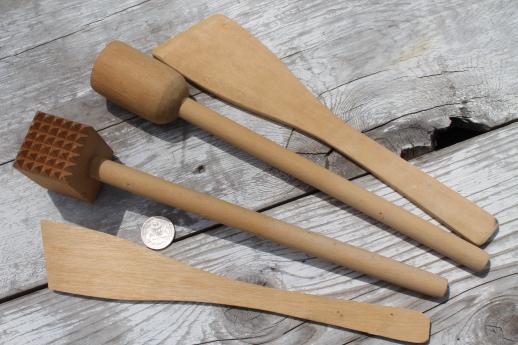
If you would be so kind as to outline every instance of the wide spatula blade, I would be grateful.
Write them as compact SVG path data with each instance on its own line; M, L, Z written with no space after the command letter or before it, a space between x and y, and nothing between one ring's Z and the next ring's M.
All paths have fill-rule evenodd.
M424 342L428 340L430 321L426 316L413 310L340 300L264 287L229 279L196 269L120 238L77 226L48 221L42 221L41 225L49 288L58 291L95 297L124 300L165 301L186 301L212 303L243 307L272 312L352 329L389 338L413 342Z
M217 14L204 20L160 45L153 50L154 57L171 66L191 81L221 98L235 104L240 107L262 115L273 120L297 128L303 128L308 117L319 119L319 112L327 110L272 52L236 23L225 16Z

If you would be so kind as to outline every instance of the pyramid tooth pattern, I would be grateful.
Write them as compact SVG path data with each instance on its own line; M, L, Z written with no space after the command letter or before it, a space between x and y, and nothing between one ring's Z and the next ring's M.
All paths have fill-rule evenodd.
M43 175L58 180L62 180L71 175L71 171L76 164L83 148L87 135L86 131L89 126L52 115L39 112L35 116L14 163L15 167L19 169L28 171Z

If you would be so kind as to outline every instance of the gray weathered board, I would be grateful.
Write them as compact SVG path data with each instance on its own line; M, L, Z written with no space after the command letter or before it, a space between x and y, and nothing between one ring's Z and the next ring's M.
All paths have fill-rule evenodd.
M147 216L160 215L175 219L181 237L208 229L213 223L107 187L92 206L46 192L13 170L10 165L35 110L43 110L91 124L104 136L122 162L253 209L262 209L297 199L272 210L273 215L406 261L454 279L458 297L440 306L403 293L389 294L370 280L330 266L307 257L223 227L179 241L167 253L188 262L225 275L243 276L273 285L347 298L358 297L390 303L433 310L436 343L478 344L474 337L495 334L502 345L514 342L505 338L517 332L495 316L486 324L476 324L481 317L469 321L467 315L489 315L482 306L488 301L493 314L514 306L509 315L516 315L516 236L512 228L517 203L512 183L515 126L463 145L461 151L448 150L419 159L426 169L450 186L495 213L506 228L488 248L498 258L490 275L480 280L386 232L354 212L318 194L300 198L312 189L184 122L158 127L140 120L96 95L89 87L89 71L96 55L110 39L121 39L145 51L212 13L224 13L239 22L271 48L314 93L340 117L403 156L410 157L433 150L435 136L450 125L483 132L517 120L518 103L518 4L512 1L421 1L407 2L344 1L191 1L181 0L105 1L9 0L0 2L0 226L0 298L46 283L37 221L43 218L69 221L137 240L137 227ZM228 343L256 342L271 339L273 343L343 343L358 336L339 330L251 312L175 304L109 304L56 295L43 290L3 305L0 338L37 343L63 336L62 341L73 339L136 340L141 331L150 342L183 340L187 343L229 339ZM192 89L198 101L279 143L351 179L362 171L327 147L285 127L257 118ZM394 200L398 198L369 177L359 181ZM234 257L236 266L247 270L237 273L222 258ZM179 331L155 327L164 323L174 325ZM103 316L115 325L106 329ZM56 308L48 309L46 303L55 303Z
M518 136L518 124L513 124L460 144L419 158L414 163L478 203L496 216L500 222L500 230L486 248L491 257L491 270L478 276L459 268L447 260L375 223L369 221L359 214L319 193L307 196L267 211L269 215L286 220L315 231L445 276L450 282L449 301L426 299L334 265L233 229L221 227L176 242L163 253L194 266L222 275L269 286L347 299L408 307L427 312L432 318L432 344L514 344L518 339L517 319L518 314L518 149L515 143ZM141 343L146 344L242 343L305 344L384 343L388 342L333 327L328 327L276 315L216 306L185 303L138 303L105 301L55 293L44 289L0 305L0 342L12 344L50 343L69 344ZM369 175L355 180L361 185L417 213L422 214L405 200ZM117 235L138 242L135 230L122 228Z
M424 1L410 3L273 1L269 2L202 1L84 2L51 0L43 4L38 1L5 1L0 3L0 134L3 144L0 148L0 197L2 228L0 239L0 296L6 296L43 283L44 277L37 223L42 216L71 221L113 232L120 227L135 228L148 215L159 214L177 219L180 235L206 228L210 223L194 216L168 209L134 196L106 188L95 205L86 205L43 191L12 170L10 163L34 113L38 109L90 123L100 130L124 163L176 181L250 208L261 209L303 194L307 187L183 122L161 127L130 119L132 115L109 104L89 88L89 71L95 56L106 42L117 37L147 51L160 42L212 13L222 12L235 19L257 36L285 61L298 77L342 118L397 152L429 152L433 133L449 125L451 116L457 124L484 130L512 121L517 117L518 54L513 51L517 45L515 4L510 1L455 2L431 3ZM361 172L346 160L322 145L288 129L237 110L202 94L200 101L264 135L348 177L356 176Z

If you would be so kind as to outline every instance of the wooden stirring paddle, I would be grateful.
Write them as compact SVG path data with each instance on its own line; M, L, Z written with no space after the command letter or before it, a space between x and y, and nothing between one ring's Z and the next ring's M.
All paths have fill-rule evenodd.
M182 301L220 304L261 310L332 325L393 339L416 343L426 342L429 337L430 320L423 313L407 309L335 299L265 287L226 278L194 268L117 237L73 225L43 220L41 226L49 289L57 291L100 298L137 301Z
M473 203L426 174L357 130L349 126L333 114L299 81L279 59L260 42L235 22L222 15L214 15L195 25L186 31L158 46L153 53L155 57L172 67L197 85L225 100L238 106L297 129L324 142L349 158L403 195L458 234L477 245L484 244L497 229L498 225L494 217Z

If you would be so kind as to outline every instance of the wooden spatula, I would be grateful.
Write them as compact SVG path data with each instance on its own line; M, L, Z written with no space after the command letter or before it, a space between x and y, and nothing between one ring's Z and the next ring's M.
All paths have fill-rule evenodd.
M430 321L424 314L412 310L350 301L340 300L264 287L229 279L191 267L120 238L77 226L44 220L41 225L49 288L58 291L93 297L122 300L145 301L185 301L221 304L267 311L351 329L398 340L419 343L428 341Z
M495 218L473 203L426 174L358 131L346 124L333 114L298 80L278 58L254 37L236 23L223 15L214 15L195 25L191 28L157 47L153 53L155 57L172 67L196 84L223 99L240 107L295 128L324 142L343 154L405 196L454 231L473 243L479 245L483 244L496 230L498 226Z

